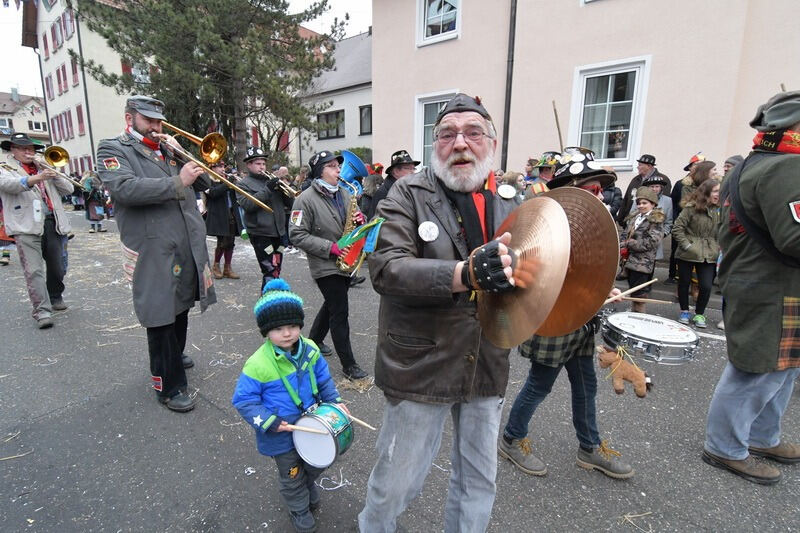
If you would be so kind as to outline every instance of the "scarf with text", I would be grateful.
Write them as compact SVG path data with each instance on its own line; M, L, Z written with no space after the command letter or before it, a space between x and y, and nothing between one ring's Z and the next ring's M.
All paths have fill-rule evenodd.
M473 250L486 243L492 235L494 224L493 216L494 196L496 192L496 185L494 174L490 172L483 188L477 191L470 193L455 191L443 186L446 196L455 207L459 216L459 221L469 249Z
M767 132L760 132L753 138L753 149L759 149L764 151L800 154L800 132L786 129L787 130L778 130Z

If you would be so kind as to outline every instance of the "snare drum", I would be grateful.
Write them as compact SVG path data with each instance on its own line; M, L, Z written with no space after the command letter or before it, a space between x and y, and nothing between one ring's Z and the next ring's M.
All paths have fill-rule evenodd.
M305 413L294 425L326 431L326 435L293 430L293 442L298 453L305 462L312 466L319 468L325 468L331 465L339 455L344 454L351 445L354 437L354 430L347 414L333 403L321 403L313 409Z
M699 341L698 336L687 326L675 321L648 314L629 312L617 312L604 318L601 330L604 342L611 348L615 349L620 345L625 347L631 355L639 355L648 360L667 365L675 365L684 363L692 360Z

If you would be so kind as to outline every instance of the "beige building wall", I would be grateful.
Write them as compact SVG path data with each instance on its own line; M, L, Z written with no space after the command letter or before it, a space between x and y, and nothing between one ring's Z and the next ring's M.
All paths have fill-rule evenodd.
M656 155L659 169L675 180L685 175L682 169L692 154L701 151L721 167L725 158L736 153L747 154L754 132L747 125L757 106L779 91L781 81L790 90L800 88L800 33L793 27L800 16L800 3L796 0L672 0L668 1L598 0L584 4L579 0L518 0L507 168L521 171L527 158L559 147L552 102L556 102L565 146L580 144L578 125L583 87L578 73L583 67L633 59L643 62L639 124L631 137L636 147L627 162L616 162L623 188L635 173L635 160L642 152ZM415 137L414 100L416 95L452 89L479 95L494 119L502 140L510 2L459 1L461 30L459 38L419 47L415 43L418 10L423 2L373 0L373 100L375 157L380 160L399 147L413 148L416 158L421 157ZM500 165L500 142L495 167Z

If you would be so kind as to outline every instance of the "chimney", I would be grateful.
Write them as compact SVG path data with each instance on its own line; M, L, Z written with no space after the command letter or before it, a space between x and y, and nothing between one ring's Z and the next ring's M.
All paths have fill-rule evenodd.
M11 89L11 97L12 101L16 102L20 101L18 89L19 88L13 87Z

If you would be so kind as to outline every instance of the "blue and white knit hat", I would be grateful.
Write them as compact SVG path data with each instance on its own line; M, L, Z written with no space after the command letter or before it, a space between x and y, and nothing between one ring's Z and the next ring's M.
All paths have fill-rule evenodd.
M296 294L292 292L290 286L283 279L277 278L268 282L264 287L263 294L256 303L254 307L254 312L259 329L264 337L271 330L284 325L304 325L304 319L303 300Z

